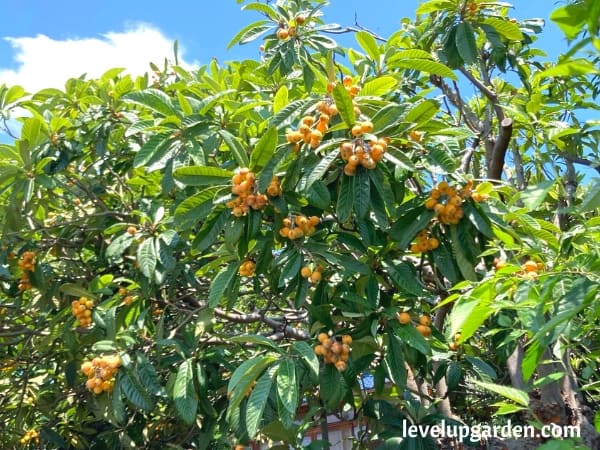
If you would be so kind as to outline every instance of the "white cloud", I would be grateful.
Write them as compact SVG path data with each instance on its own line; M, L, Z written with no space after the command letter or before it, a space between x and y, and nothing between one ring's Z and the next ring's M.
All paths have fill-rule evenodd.
M151 70L148 63L152 62L162 68L165 58L173 59L173 40L168 38L158 29L146 24L139 24L122 32L108 32L99 38L91 37L57 40L41 34L34 37L4 37L12 46L15 52L14 58L18 65L16 69L0 68L0 84L5 83L10 86L16 84L23 86L28 92L35 92L41 89L51 87L62 89L67 79L86 74L87 79L98 77L110 68L121 67L133 75L140 75ZM183 53L180 45L180 65L189 69L190 65L184 62L181 57Z

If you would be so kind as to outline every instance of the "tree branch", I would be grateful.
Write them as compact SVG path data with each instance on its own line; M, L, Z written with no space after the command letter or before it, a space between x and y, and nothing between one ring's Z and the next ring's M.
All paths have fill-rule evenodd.
M299 340L306 340L310 339L310 335L305 331L288 325L286 319L268 317L262 313L257 311L245 314L229 312L219 308L215 308L214 312L216 316L234 323L253 323L260 322L271 328L274 332L279 333L281 338L289 338Z
M502 172L504 164L506 153L512 136L513 122L512 118L504 118L500 124L500 133L494 145L493 149L492 158L489 164L488 177L493 180L500 180L502 176Z

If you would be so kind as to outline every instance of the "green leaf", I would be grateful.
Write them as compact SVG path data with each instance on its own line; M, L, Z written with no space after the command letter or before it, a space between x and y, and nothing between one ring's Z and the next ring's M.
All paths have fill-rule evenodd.
M522 406L527 407L529 403L529 397L527 392L517 389L511 387L505 386L489 383L482 382L477 380L471 380L474 384L486 390L490 391L500 395Z
M497 33L503 36L507 39L515 41L519 41L523 39L523 35L517 24L511 22L506 19L501 18L497 17L486 17L483 21L483 23L489 25L497 31Z
M585 196L578 210L582 213L593 211L600 208L600 179L595 178L591 185L590 189Z
M600 73L600 71L594 63L585 59L567 59L567 60L545 70L537 73L534 76L534 81L538 81L541 79L552 77L565 78L571 78L589 75L594 75Z
M190 228L196 225L197 223L206 218L212 209L213 205L213 201L212 201L219 189L218 187L209 187L187 198L176 207L174 215L176 225L179 229Z
M397 79L391 76L382 76L368 81L362 86L360 94L362 96L381 96L385 95L389 93L396 87L398 83Z
M231 220L231 210L222 207L218 208L217 206L203 224L192 244L192 254L196 254L205 250L213 244L221 232L224 228L227 221Z
M169 96L161 90L150 88L140 91L134 91L122 97L123 101L129 102L144 106L161 116L181 116L181 113L176 108Z
M254 334L243 334L245 335L233 336L229 337L228 340L235 343L246 344L255 344L264 347L273 351L277 353L284 354L282 348L271 340L263 336Z
M407 211L404 215L400 216L396 222L391 226L390 233L390 238L398 242L397 246L401 249L407 248L411 241L414 239L418 232L424 229L435 215L433 211L423 206Z
M423 3L418 6L416 13L418 15L428 14L432 12L436 12L445 10L449 11L453 11L456 7L456 2L451 0L431 0Z
M405 361L403 351L403 344L400 338L396 336L391 329L388 333L388 343L387 352L385 356L385 361L389 376L399 390L403 390L406 386L407 380L407 373L405 365Z
M426 339L418 332L414 326L408 325L401 325L396 328L396 334L405 345L410 348L413 348L422 354L426 356L430 354L430 346Z
M237 263L231 263L221 270L214 278L211 284L208 301L211 308L217 306L236 275L239 268L239 262Z
M315 380L318 377L319 371L319 361L312 348L308 343L301 341L292 343L292 349L302 357L305 363L311 372Z
M418 297L427 296L427 292L419 282L413 266L407 262L403 261L395 264L387 262L382 263L389 276L396 287L406 294Z
M460 22L456 28L456 47L465 64L468 65L476 63L478 59L478 53L474 30L469 22Z
M534 185L530 185L521 192L520 193L520 199L523 203L526 208L530 211L535 211L541 204L544 200L554 184L554 180L547 180Z
M417 127L423 125L433 118L439 111L439 103L434 100L428 99L420 102L414 105L406 114L404 118L404 122L415 123Z
M456 260L458 266L461 273L466 280L477 281L477 276L474 270L473 265L468 259L466 255L463 247L464 243L459 239L458 231L457 230L456 225L451 225L450 229L451 233L451 238L452 247Z
M259 356L246 361L239 366L233 373L229 383L227 391L231 396L227 411L227 417L231 417L234 412L237 411L240 404L247 394L256 380L265 370L269 366L275 361L275 358L268 356Z
M237 138L226 130L223 129L218 132L227 145L234 158L240 167L248 167L249 163L248 156L244 148Z
M278 140L278 133L276 127L271 127L265 132L256 145L251 154L250 159L250 169L257 172L265 166L273 155L277 146Z
M317 164L311 171L303 188L307 191L317 180L321 180L334 161L336 161L340 154L336 151L333 151L326 154Z
M274 127L278 127L285 122L290 120L294 117L300 114L309 103L314 103L314 99L309 98L307 99L302 99L293 101L286 106L280 111L276 114L271 117L270 122L270 126Z
M289 100L288 95L288 88L283 84L277 91L273 99L273 113L277 113L283 109L287 105Z
M253 439L259 429L264 410L268 400L277 366L272 366L258 379L256 384L253 389L248 400L246 412L246 424L248 436Z
M271 21L265 20L259 20L248 25L243 28L231 39L226 48L228 50L238 43L243 44L253 41L266 31L274 26Z
M150 237L145 239L138 248L137 253L137 261L138 261L140 270L145 277L149 279L153 279L156 267L157 261L157 255L155 246L154 239Z
M198 186L216 184L222 184L229 183L231 178L235 174L231 171L215 167L201 166L188 166L186 167L181 167L174 170L173 174L176 179L184 184L191 186Z
M351 97L342 84L338 83L333 90L333 97L341 118L348 128L350 128L354 125L356 120L355 115L353 102Z
M468 202L463 204L463 209L465 216L475 227L478 231L490 239L494 239L494 233L493 233L489 219L480 211L479 207Z
M475 289L469 296L461 298L455 302L449 317L450 331L450 335L453 335L460 331L462 341L468 340L478 329L493 312L493 310L491 306L495 298L494 285L488 282Z
M583 29L583 25L588 17L588 9L585 2L577 2L572 4L568 4L555 9L550 15L550 19L557 24L568 39L575 39Z
M59 292L75 297L86 297L93 300L96 300L96 296L81 286L73 283L63 283L59 288Z
M343 377L333 364L325 364L322 368L319 375L320 396L328 411L336 410L340 405L345 393L346 385Z
M124 371L123 376L119 377L119 381L120 387L129 401L137 408L146 412L151 412L154 408L155 403L152 397L146 390L144 386L132 370L120 369Z
M290 428L293 424L298 406L299 392L298 381L296 375L296 368L293 359L283 359L279 365L277 373L277 387L278 409L280 420L286 428Z
M183 421L189 425L191 425L195 422L198 404L198 397L194 385L194 374L192 361L189 359L180 364L175 380L173 391L173 397L176 410Z
M336 213L340 222L345 222L349 220L352 212L354 201L354 182L353 177L343 175L339 188L338 201L336 207Z
M379 63L380 53L379 48L375 39L372 34L365 31L358 31L355 36L357 41L361 47L374 62Z
M394 60L391 64L392 67L415 70L448 78L454 80L458 79L454 72L447 66L438 62L426 59L407 59Z
M358 169L354 178L354 192L355 198L354 207L358 219L362 219L365 218L370 207L371 202L370 189L370 178L366 170Z

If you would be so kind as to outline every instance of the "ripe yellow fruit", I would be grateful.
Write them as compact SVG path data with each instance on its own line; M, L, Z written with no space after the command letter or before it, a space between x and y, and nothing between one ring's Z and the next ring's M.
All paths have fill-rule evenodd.
M288 30L284 28L281 28L277 30L276 34L278 39L282 40L286 40L289 36L289 34Z
M432 325L431 324L431 320L429 316L424 314L419 317L419 324L426 326Z
M310 276L309 280L313 283L318 283L321 279L322 277L321 272L317 271L314 271Z
M131 235L135 235L137 232L137 230L135 226L128 226L127 229L127 233Z
M329 339L329 337L327 333L323 333L323 332L318 335L318 340L320 343L324 343L325 341Z
M409 313L407 312L399 312L397 316L397 318L400 324L405 325L410 323L411 321L411 317Z
M305 278L309 278L312 274L313 273L311 269L307 266L303 266L301 270L301 276Z
M421 324L420 324L416 326L417 331L423 336L425 337L429 337L431 334L431 329L429 326Z

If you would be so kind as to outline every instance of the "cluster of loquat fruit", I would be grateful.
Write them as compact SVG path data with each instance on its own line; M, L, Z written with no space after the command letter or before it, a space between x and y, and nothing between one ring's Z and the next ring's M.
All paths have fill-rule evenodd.
M429 316L425 314L421 314L418 319L418 323L415 328L423 336L428 338L431 334L431 320ZM401 311L397 315L398 322L402 325L407 325L411 323L411 314L405 311Z
M121 358L117 355L110 356L96 357L91 361L87 361L82 364L81 369L82 373L88 377L86 384L87 388L95 394L99 394L112 391L114 384L114 378L116 373L121 365Z
M315 346L314 351L317 356L323 356L325 364L333 364L340 373L346 369L346 362L351 351L352 337L348 335L343 335L340 343L335 337L331 337L326 333L319 333L318 338L319 344Z
M72 313L76 318L83 329L90 326L92 322L91 311L94 306L93 300L87 298L82 296L78 300L74 300L71 304L72 308Z
M272 197L278 197L282 195L282 191L279 179L278 177L274 176L271 180L267 188L267 194Z
M238 272L240 276L251 277L254 275L256 264L253 260L249 259L245 259L241 264L238 270Z
M305 236L311 235L316 231L316 227L320 222L320 218L316 216L307 217L301 214L297 215L291 215L283 219L282 223L283 225L279 232L282 237L292 240L299 239Z
M537 262L533 260L528 260L521 265L521 271L516 275L529 279L537 279L540 272L544 270L544 264L541 262ZM508 265L506 261L496 258L494 261L494 268L497 270L504 268Z
M255 193L256 187L256 175L247 168L241 168L236 171L232 178L232 194L237 197L227 202L226 206L231 209L234 216L239 217L247 214L250 209L259 210L263 209L267 203L268 199L266 195Z
M416 243L413 243L410 248L411 252L416 253L422 253L426 252L430 250L434 250L439 247L439 240L431 235L426 228L418 233L416 239Z
M306 266L302 267L300 273L303 278L307 278L310 283L318 283L322 278L322 273L324 268L320 265L317 265L314 271L310 266Z
M361 122L352 128L352 134L357 137L352 141L345 141L340 144L340 155L342 159L346 164L344 167L344 173L348 176L354 176L358 167L361 166L369 170L374 169L379 161L381 161L389 143L389 139L383 138L367 142L360 137L363 133L369 133L373 128L372 122Z
M27 430L19 442L24 445L28 445L32 441L39 445L40 441L39 431L35 430Z
M442 181L432 190L425 203L426 209L433 209L439 221L444 224L457 224L464 216L464 212L462 208L463 198L457 191L455 187L451 186L446 181ZM460 192L465 194L472 195L465 189Z
M18 286L18 290L22 292L29 290L32 288L31 282L29 276L29 272L33 272L35 269L35 252L31 251L25 251L21 256L18 262L18 266L22 271L19 282Z
M338 113L337 107L331 99L319 101L316 106L317 116L307 115L301 118L300 125L297 130L287 130L286 137L288 143L293 144L293 150L295 153L299 151L301 143L309 144L312 149L317 148L320 144L324 136L329 128L329 124L332 117Z
M292 38L296 36L298 31L297 28L301 26L305 23L306 19L303 15L298 15L287 23L288 24L281 23L276 33L277 38L280 40L287 40L288 38Z

